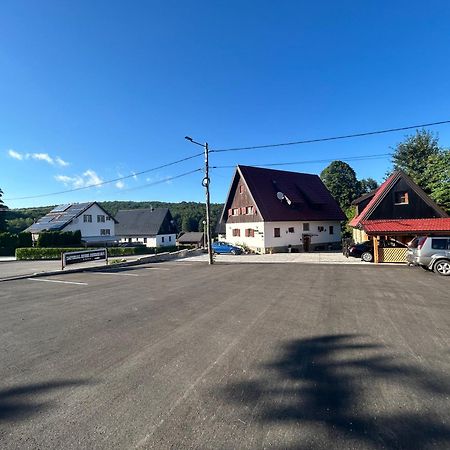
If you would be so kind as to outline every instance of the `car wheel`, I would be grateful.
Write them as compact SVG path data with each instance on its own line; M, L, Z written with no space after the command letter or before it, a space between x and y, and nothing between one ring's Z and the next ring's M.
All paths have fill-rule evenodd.
M434 267L434 271L438 274L444 276L450 276L450 260L440 260L435 263Z
M234 250L230 250L232 251L230 252L232 255L236 255L236 250L232 249Z
M366 262L372 262L373 260L373 255L369 252L363 252L361 256L361 259Z

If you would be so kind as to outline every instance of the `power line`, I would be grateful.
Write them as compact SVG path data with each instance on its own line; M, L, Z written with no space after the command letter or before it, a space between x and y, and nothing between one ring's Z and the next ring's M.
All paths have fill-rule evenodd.
M202 152L168 163L155 167L141 171L137 172L133 172L132 174L124 176L94 184L89 185L51 193L44 194L40 194L32 196L19 197L4 199L9 201L18 200L22 200L38 198L45 197L78 191L101 186L115 182L145 174L154 171L158 170L193 159L200 156L203 156L203 152Z
M450 120L443 121L429 123L388 129L353 134L330 137L321 138L289 142L254 146L219 149L213 149L209 152L227 152L236 151L257 149L278 147L304 144L321 142L367 136L407 130L427 127L445 124L449 124Z
M175 176L169 177L150 183L130 188L120 190L120 193L137 190L156 185L165 183L191 174L202 171L203 170L202 168L198 168Z
M311 160L307 160L292 162L270 163L262 164L258 164L258 166L263 167L269 167L291 165L305 164L316 163L323 163L337 160L346 161L368 160L379 159L383 159L388 156L392 156L392 153L386 153L380 154L355 156L334 158L329 159ZM235 165L230 165L226 166L213 166L210 168L215 169L235 168Z

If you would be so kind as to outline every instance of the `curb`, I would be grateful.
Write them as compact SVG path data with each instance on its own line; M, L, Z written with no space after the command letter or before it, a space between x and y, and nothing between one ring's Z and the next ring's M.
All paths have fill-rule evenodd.
M192 256L197 256L203 254L203 249L193 249L191 250L182 250L171 253L167 252L154 255L145 256L136 260L110 265L89 267L43 272L39 272L14 276L5 278L0 278L0 283L2 282L41 277L48 276L85 272L93 272L101 270L113 270L119 268L134 266L145 264L162 262L179 259L183 259Z

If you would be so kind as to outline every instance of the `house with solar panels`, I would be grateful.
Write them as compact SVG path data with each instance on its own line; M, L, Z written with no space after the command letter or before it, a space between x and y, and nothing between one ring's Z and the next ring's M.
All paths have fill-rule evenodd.
M117 241L115 234L115 227L117 220L111 216L96 202L90 202L88 203L80 203L66 204L58 206L25 230L31 233L34 241L37 240L39 233L46 231L75 231L79 230L81 232L82 240L86 245L106 245L111 244Z
M220 222L225 223L226 242L236 245L243 245L258 253L263 253L339 249L341 245L341 221L345 220L345 215L334 198L317 175L237 165Z

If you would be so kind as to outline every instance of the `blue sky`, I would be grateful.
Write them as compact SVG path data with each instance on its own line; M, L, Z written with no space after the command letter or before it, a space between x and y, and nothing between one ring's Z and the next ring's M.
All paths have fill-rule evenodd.
M450 1L380 1L184 1L2 1L0 6L0 185L6 199L50 193L91 184L141 171L202 151L183 139L186 134L209 143L212 149L281 142L360 132L450 119ZM204 201L200 173L149 187L129 190L202 167L202 158L101 187L33 199L5 201L11 208L91 200L123 200ZM385 153L404 137L405 131L380 136L264 150L211 154L211 165L260 164L325 159ZM389 165L389 159L349 162L359 176L382 180ZM233 169L217 169L212 172L212 201L223 202L228 189ZM286 166L286 170L320 173L327 162ZM436 127L442 146L450 146L450 125Z

